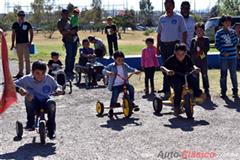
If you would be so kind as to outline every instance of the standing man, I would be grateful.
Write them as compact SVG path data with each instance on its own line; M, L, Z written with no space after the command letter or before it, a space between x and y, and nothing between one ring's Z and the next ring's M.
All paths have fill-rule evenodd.
M118 49L117 34L118 31L117 28L115 24L113 24L112 19L112 17L110 16L108 17L107 18L107 26L105 28L105 33L107 36L109 51L109 53L110 59L113 55L113 45L114 47L115 53Z
M23 75L24 64L24 60L25 58L26 74L30 74L30 62L29 49L33 40L33 30L31 24L25 21L24 19L25 15L24 11L19 11L17 15L18 17L18 18L17 22L14 22L12 26L12 34L11 38L12 42L11 50L14 48L16 48L16 50L19 62L19 71L17 75L13 77L18 79L21 78L24 74ZM30 41L29 38L29 32L30 34ZM16 46L15 43L15 39L16 41Z
M195 27L196 22L190 14L190 3L187 1L183 1L181 5L181 14L184 18L187 29L187 38L186 42L187 50L189 51L192 38L194 37ZM180 36L180 41L182 38L182 34L178 35Z
M174 0L165 0L165 4L164 2L166 13L160 17L159 23L157 31L158 32L157 39L157 47L159 52L159 49L164 63L168 58L169 57L174 54L174 49L176 44L179 43L179 36L181 33L182 37L181 42L186 43L187 33L186 25L182 16L181 15L174 12L175 4ZM164 99L168 99L170 96L170 86L167 82L166 75L164 75L163 86L163 90L159 91L165 93Z
M77 41L74 41L74 36L78 35L77 34L77 31L73 29L73 31L71 28L68 10L64 9L63 9L61 14L62 18L58 21L57 26L59 31L62 35L62 40L66 49L65 66L65 72L68 80L72 80L74 78L74 74L73 70L74 68L75 58L77 51L78 45Z

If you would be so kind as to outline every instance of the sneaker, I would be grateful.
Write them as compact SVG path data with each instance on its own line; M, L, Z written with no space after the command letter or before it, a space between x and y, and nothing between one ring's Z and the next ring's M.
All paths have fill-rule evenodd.
M211 96L209 92L205 92L206 96L206 98L211 99Z
M56 134L54 132L53 134L49 134L46 136L48 136L50 140L52 140L56 139Z
M234 93L232 97L236 99L237 98L239 98L239 95L236 93Z
M134 103L132 103L133 107L133 110L136 112L140 110L139 106Z
M145 95L149 95L149 90L145 89Z
M151 91L151 95L152 94L156 93L156 90L152 89Z
M163 101L164 100L168 100L170 98L171 94L170 92L166 92L164 95L164 96L161 97Z
M23 77L23 74L18 73L17 75L12 78L21 79L19 78Z
M158 90L157 93L162 93L166 92L162 89L163 90Z
M110 109L108 113L108 117L111 118L113 118L113 109Z
M227 97L226 94L227 93L222 93L221 92L220 97L224 99Z
M180 114L180 109L176 108L174 108L174 116L178 117Z

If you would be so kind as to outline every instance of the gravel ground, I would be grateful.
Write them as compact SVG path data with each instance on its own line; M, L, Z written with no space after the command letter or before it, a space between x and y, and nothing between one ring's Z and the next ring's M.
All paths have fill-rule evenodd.
M63 96L56 97L57 107L57 113L56 117L57 125L57 139L52 141L48 139L46 145L39 144L39 138L36 132L24 132L23 139L17 142L13 141L15 134L15 124L16 120L26 123L26 115L22 97L18 96L19 100L17 104L9 108L0 118L0 159L5 159L28 160L34 159L75 160L83 159L116 160L133 160L178 159L204 159L199 157L201 153L209 157L205 159L228 160L238 160L240 156L240 142L239 138L240 128L240 120L239 116L240 108L240 101L231 99L223 100L217 97L212 97L212 101L207 102L201 106L195 106L194 120L187 120L183 114L181 119L174 117L170 106L163 107L162 115L153 115L152 101L142 98L143 93L140 92L136 93L136 103L140 105L141 110L128 119L126 119L120 114L115 117L112 121L106 116L98 118L95 112L95 105L97 100L101 100L107 107L109 104L110 94L106 88L100 88L87 90L74 86L72 95L67 94ZM12 72L17 64L11 64Z

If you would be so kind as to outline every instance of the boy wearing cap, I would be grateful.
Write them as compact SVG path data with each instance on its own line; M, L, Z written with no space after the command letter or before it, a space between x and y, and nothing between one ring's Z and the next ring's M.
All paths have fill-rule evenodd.
M13 77L18 79L20 78L24 75L23 71L24 67L24 60L25 58L26 75L30 73L30 62L29 49L33 40L33 30L31 24L25 21L24 19L25 15L24 11L19 11L17 15L18 16L18 20L12 24L12 34L11 39L12 43L11 50L14 48L16 48L16 50L19 62L19 70L17 75ZM29 35L30 32L30 37Z
M105 28L105 33L107 36L109 51L109 53L110 59L113 55L113 47L114 45L114 50L117 51L118 49L117 34L118 31L116 26L114 23L113 25L112 18L110 15L108 18L107 16L107 26Z

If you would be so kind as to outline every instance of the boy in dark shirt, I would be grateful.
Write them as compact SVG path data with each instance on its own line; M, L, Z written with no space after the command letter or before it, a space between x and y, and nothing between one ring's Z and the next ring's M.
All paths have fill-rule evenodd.
M59 59L59 55L61 55L57 52L51 52L51 57L52 59L48 61L48 66L49 70L48 73L49 75L54 76L52 72L53 71L59 69L64 65L62 63Z
M175 53L167 59L161 69L163 72L167 77L167 81L173 89L174 91L174 113L177 117L178 116L180 112L180 107L182 92L183 86L185 83L184 77L174 73L178 72L176 73L181 73L183 74L191 72L193 70L199 70L199 68L195 66L194 65L191 59L186 53L187 49L185 44L177 44L175 48ZM189 85L193 90L195 98L201 96L202 92L197 84L197 79L193 75L189 75L188 78L188 82Z
M88 39L84 39L82 42L83 48L80 49L80 52L79 65L86 66L86 63L89 62L90 59L95 58L94 50L91 48L90 47L90 43Z
M195 26L195 30L196 36L192 39L190 49L191 57L195 65L201 69L201 73L202 77L203 85L205 92L206 96L210 98L209 89L208 70L207 52L208 52L210 47L210 43L208 38L204 36L204 24L202 23L197 23ZM197 74L198 84L199 86L199 74Z
M94 53L94 51L91 47L90 49L90 43L88 39L84 39L82 42L83 48L80 49L80 52L79 65L88 67L89 69L89 76L92 77L92 81L93 85L97 85L96 76L93 69L91 69L91 67L86 64L89 62L91 62L89 63L96 61L94 60L96 56Z
M109 16L108 18L107 16L107 26L105 28L105 33L107 36L108 43L109 49L109 53L110 59L113 55L113 44L114 46L115 53L118 49L117 34L118 30L117 32L117 28L115 24L113 24L112 19L113 18Z

